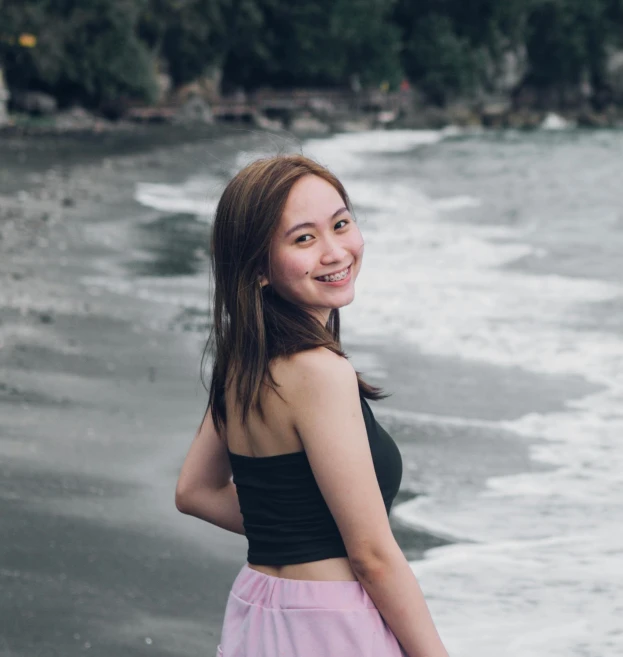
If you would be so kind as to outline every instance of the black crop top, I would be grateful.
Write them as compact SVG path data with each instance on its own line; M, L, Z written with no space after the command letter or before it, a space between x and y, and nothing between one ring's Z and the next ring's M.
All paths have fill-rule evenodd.
M338 528L316 482L305 451L263 457L252 457L228 452L248 543L248 563L260 565L286 565L348 556ZM361 398L362 409L376 475L388 515L400 485L402 474L402 459L395 442L376 420L366 400Z

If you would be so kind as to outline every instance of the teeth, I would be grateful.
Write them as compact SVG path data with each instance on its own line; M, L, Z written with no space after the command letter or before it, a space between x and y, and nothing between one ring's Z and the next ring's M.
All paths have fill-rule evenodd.
M343 279L347 276L348 272L348 268L343 271L337 274L328 275L320 278L320 280L324 281L325 282L333 282L338 281Z

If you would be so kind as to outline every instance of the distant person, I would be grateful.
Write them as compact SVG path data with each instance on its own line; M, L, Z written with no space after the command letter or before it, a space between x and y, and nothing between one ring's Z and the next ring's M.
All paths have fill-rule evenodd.
M339 309L352 302L365 246L343 186L329 170L300 155L284 155L254 161L229 182L218 204L213 231L214 304L213 363L208 410L185 459L175 493L178 510L248 537L248 561L237 575L228 598L218 656L231 657L447 657L418 584L390 529L388 514L401 481L402 460L395 442L376 422L367 400L381 398L381 391L364 381L347 360L340 345Z

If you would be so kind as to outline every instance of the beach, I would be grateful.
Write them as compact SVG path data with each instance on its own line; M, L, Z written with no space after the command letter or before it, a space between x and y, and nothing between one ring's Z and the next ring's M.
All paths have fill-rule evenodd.
M0 432L3 542L0 551L2 637L0 655L12 656L95 654L100 655L193 655L214 652L228 588L245 557L244 539L181 516L173 506L176 472L201 418L206 397L198 381L200 350L183 343L163 325L162 313L152 315L152 303L131 301L80 282L82 278L98 273L100 264L120 252L89 232L112 213L119 217L133 211L133 185L123 181L128 169L154 166L160 155L148 147L143 155L93 159L73 165L51 161L52 170L24 170L3 185L6 196L19 196L23 225L2 253ZM55 221L38 222L42 213L57 214ZM69 192L75 200L71 206L62 204Z
M0 258L0 502L4 540L0 543L0 653L1 657L215 655L228 590L246 555L245 539L178 513L173 502L177 473L204 412L207 395L200 382L200 362L209 324L209 220L219 191L234 170L260 153L301 148L295 140L285 143L258 132L200 133L193 138L153 128L132 139L108 136L105 144L14 137L1 163ZM460 165L450 203L436 174L441 162L433 149L503 149L478 138L439 140L411 131L418 138L369 135L355 148L353 135L306 142L303 148L346 174L367 242L366 261L357 293L365 300L344 311L344 345L355 366L393 394L373 408L379 420L398 441L406 467L391 523L401 548L414 565L452 654L465 655L480 645L456 607L467 600L461 577L483 578L480 557L469 550L489 550L491 564L509 553L509 541L544 539L539 522L519 505L519 499L543 503L532 484L521 493L508 492L526 478L559 476L560 466L545 419L554 417L562 427L570 410L609 388L606 376L589 376L588 362L576 366L570 350L554 360L554 316L546 317L551 333L530 333L556 294L568 294L563 273L548 279L547 291L536 277L549 274L547 256L518 246L500 229L489 229L487 249L468 232L502 214L498 197L480 194L484 209L473 200L478 158L471 159L471 189L461 189ZM415 183L434 200L429 206L459 218L442 221L422 209L412 231L395 236L413 250L397 251L392 230L380 230L375 217L407 200L396 172L409 157ZM585 283L597 271L583 259L575 272L574 312L563 316L588 335L596 304L608 304L603 316L616 316L617 268L602 266L599 286ZM364 151L385 194L372 197L372 177L355 184L360 171L348 168ZM483 626L504 606L504 599L475 595ZM394 266L410 272L395 294L387 286ZM493 581L482 588L504 590L506 571L496 566ZM491 619L489 645L500 651L505 646ZM612 347L612 359L620 358L619 343L599 336L601 348ZM575 533L574 521L560 497L558 511ZM505 310L519 332L505 334ZM500 296L486 297L502 275ZM490 335L503 340L504 351L497 352ZM546 641L533 655L552 654ZM511 631L521 634L521 609ZM602 634L617 645L606 621ZM532 354L522 337L542 350ZM575 617L573 609L554 627ZM516 308L531 303L524 317ZM468 277L482 267L484 278ZM389 267L386 248L395 254ZM406 264L416 253L417 267ZM562 266L576 266L568 256Z

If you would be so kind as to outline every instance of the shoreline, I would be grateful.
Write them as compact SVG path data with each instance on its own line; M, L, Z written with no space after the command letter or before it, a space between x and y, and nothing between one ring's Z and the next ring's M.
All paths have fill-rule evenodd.
M24 147L27 157L0 180L0 193L13 201L8 211L17 213L0 222L4 237L0 242L0 454L4 455L0 504L10 540L0 550L2 556L0 613L10 620L10 630L0 648L1 657L37 657L80 654L179 657L215 652L228 589L246 555L244 539L177 513L172 500L177 471L203 411L205 395L197 379L203 335L180 327L185 300L163 303L119 285L140 286L131 269L139 265L157 277L166 276L154 250L171 246L171 235L158 226L152 243L146 244L144 226L154 227L160 214L133 201L134 180L184 180L206 156L202 147L208 144L225 172L242 145L238 132L204 138L199 148L191 142L158 144L146 130L139 151L115 153L115 141L73 152L68 141L61 155L50 142L30 140ZM390 405L432 415L443 411L475 419L487 414L478 386L493 376L492 387L502 386L509 393L538 385L537 377L518 377L515 371L425 356L409 350L409 377L392 379ZM422 423L392 418L391 411L378 418L417 461L418 469L408 475L414 482L443 453L450 469L462 460L469 466L456 480L482 486L487 476L531 467L528 441L505 441L501 451L492 435L467 435L474 447L468 460L455 452L465 434L464 428L440 432ZM404 552L414 559L446 539L402 525L394 518L392 526ZM556 408L569 398L566 381L542 380L542 409ZM353 345L352 352L375 353L381 371L397 371L402 350ZM396 504L416 498L421 492L408 481ZM426 389L427 373L441 370L437 388ZM523 412L523 405L508 402L504 418ZM456 395L450 411L445 396L449 390ZM579 395L585 386L577 381L572 387Z
M129 140L128 150L140 148L141 135L157 136L169 145L200 136L207 137L238 130L259 131L296 140L306 138L377 129L400 129L433 130L452 128L500 130L511 129L530 131L540 129L623 129L623 107L612 104L598 111L587 105L571 107L514 105L508 97L478 102L462 100L443 106L428 104L411 104L407 97L402 97L397 93L390 94L384 101L382 93L378 99L379 105L376 110L363 111L336 107L319 92L318 98L311 94L308 104L286 112L281 118L269 118L256 108L243 119L232 113L233 119L217 118L206 121L183 118L182 107L156 106L147 108L116 120L111 120L80 109L74 117L71 110L40 117L24 115L9 115L8 122L0 127L0 142L9 142L13 139L57 138L61 140L73 138L98 143L123 135ZM394 109L383 109L384 104ZM208 109L209 103L202 101Z

